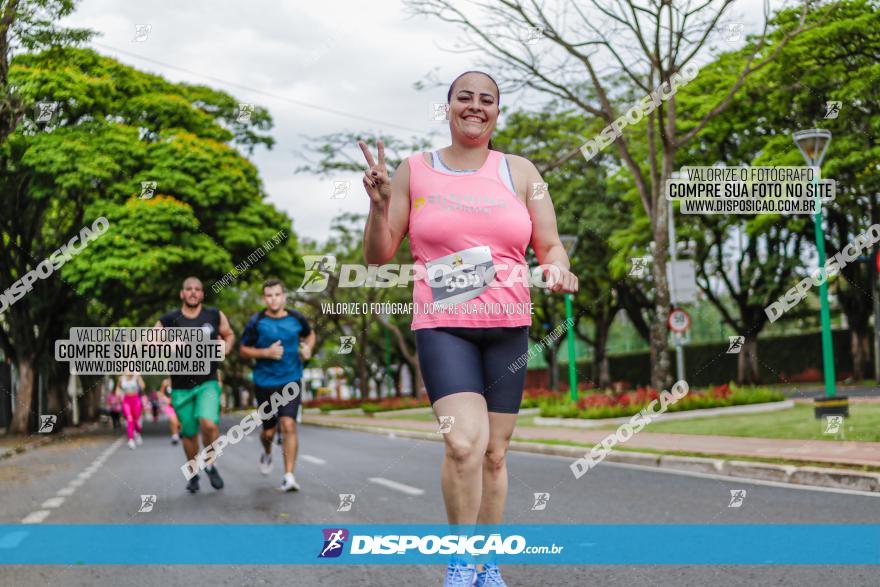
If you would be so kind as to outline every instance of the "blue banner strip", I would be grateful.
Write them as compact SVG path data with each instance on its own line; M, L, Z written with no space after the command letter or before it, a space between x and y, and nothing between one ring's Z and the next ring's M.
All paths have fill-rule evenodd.
M479 526L460 531L445 525L178 525L156 524L126 525L0 525L0 565L200 564L207 565L282 564L447 564L451 555L438 552L441 548L456 550L460 534L464 545L468 536L484 536L471 541L474 548L488 546L508 548L516 554L499 554L493 557L499 564L708 565L880 565L880 525L531 525ZM482 554L477 560L485 560L493 555ZM428 550L421 553L417 543Z

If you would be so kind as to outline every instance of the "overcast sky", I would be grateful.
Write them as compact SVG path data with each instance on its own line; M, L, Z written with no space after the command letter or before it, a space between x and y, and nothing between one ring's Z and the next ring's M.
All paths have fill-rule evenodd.
M302 163L293 152L303 147L303 137L346 131L370 134L380 131L404 138L441 131L434 141L434 149L449 144L447 126L430 121L429 114L432 102L445 102L446 86L417 91L412 86L431 72L446 83L478 62L474 53L446 52L462 34L456 27L436 19L407 17L399 0L233 1L202 0L134 2L83 0L67 23L100 32L92 46L98 51L144 71L161 75L170 80L204 84L227 92L244 103L255 103L268 109L273 117L275 145L271 152L261 147L252 156L272 203L294 218L294 230L301 236L319 240L327 239L332 218L343 211L367 213L368 201L357 174L326 178L292 173ZM743 22L746 33L759 31L761 0L738 0L724 22ZM335 180L350 180L352 189L344 199L331 199ZM501 104L534 105L539 97L503 95ZM135 40L138 24L151 26L144 40ZM352 116L324 112L294 102L306 103Z

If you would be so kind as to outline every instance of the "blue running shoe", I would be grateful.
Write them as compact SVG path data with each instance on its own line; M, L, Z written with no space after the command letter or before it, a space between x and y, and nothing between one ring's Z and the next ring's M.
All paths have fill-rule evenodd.
M468 566L460 561L453 559L448 565L444 587L472 587L475 581L476 569Z
M478 587L507 587L501 576L499 567L497 565L490 563L485 563L483 572L478 572L475 585Z

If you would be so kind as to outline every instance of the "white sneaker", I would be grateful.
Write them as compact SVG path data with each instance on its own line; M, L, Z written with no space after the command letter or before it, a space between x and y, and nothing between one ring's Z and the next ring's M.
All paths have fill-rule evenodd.
M284 477L281 486L277 489L282 492L299 491L300 487L296 481L292 473L287 473Z
M135 441L137 445L142 445L142 438L141 434L136 432L135 435Z
M172 445L176 445L178 444L180 440L179 435L175 433L171 437L171 443Z
M272 459L271 454L267 454L264 452L262 452L260 458L260 471L263 475L267 475L271 474L273 467Z
M134 440L133 439L129 439L127 444L130 449L135 449L136 445Z

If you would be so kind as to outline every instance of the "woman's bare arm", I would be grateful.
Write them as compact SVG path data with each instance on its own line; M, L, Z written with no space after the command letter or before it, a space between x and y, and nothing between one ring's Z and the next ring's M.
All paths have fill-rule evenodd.
M373 158L366 144L359 142L369 167L363 178L363 183L371 202L364 233L364 259L369 264L382 264L393 258L407 232L410 208L409 181L409 166L406 160L396 170L392 179L388 177L384 154L384 144L378 141L378 164Z
M525 183L527 196L526 203L532 222L532 234L531 243L540 265L551 265L558 268L557 275L550 274L547 285L551 291L577 292L578 280L570 271L570 260L558 233L555 210L548 190L542 190L542 197L531 197L534 185L543 185L543 179L536 167L524 157L508 156L513 174L521 182ZM523 188L520 184L518 192Z

